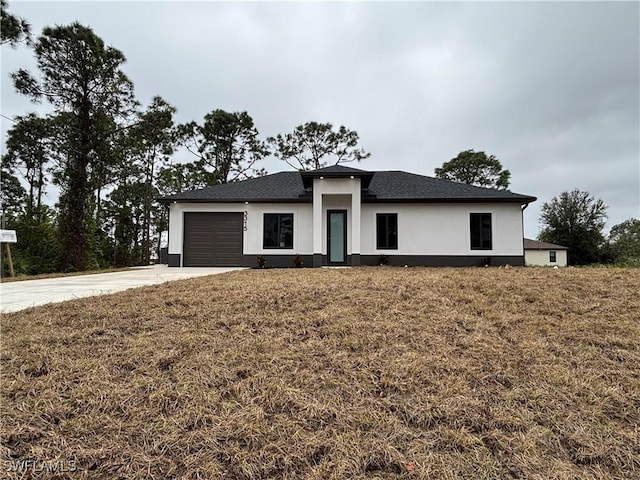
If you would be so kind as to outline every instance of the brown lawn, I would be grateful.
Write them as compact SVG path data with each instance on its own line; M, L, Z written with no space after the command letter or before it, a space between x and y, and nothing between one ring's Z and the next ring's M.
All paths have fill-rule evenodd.
M1 417L0 477L139 478L322 479L365 478L453 479L457 478L640 479L640 269L440 269L365 267L349 269L252 270L182 281L2 315L1 326Z

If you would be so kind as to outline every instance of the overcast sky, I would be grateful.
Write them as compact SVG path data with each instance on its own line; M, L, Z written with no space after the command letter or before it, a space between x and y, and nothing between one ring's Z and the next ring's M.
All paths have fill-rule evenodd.
M529 238L538 235L540 206L562 192L576 188L588 191L608 204L609 227L640 213L640 2L540 2L536 3L384 2L277 2L31 2L12 0L9 5L10 12L25 17L38 35L45 25L68 24L76 20L91 27L107 43L121 50L127 59L124 69L134 83L138 100L146 105L157 94L178 108L178 121L200 120L211 110L248 111L263 137L287 132L307 121L329 122L356 130L371 157L354 167L373 170L401 170L433 176L434 169L464 150L473 149L495 155L512 174L511 191L539 197L525 212L525 233ZM35 106L15 93L8 74L20 67L33 68L32 53L24 47L14 50L2 47L2 114L12 117L36 110L44 113L47 106ZM264 164L270 173L290 168L273 158ZM2 137L11 123L2 118ZM174 161L188 161L187 153Z

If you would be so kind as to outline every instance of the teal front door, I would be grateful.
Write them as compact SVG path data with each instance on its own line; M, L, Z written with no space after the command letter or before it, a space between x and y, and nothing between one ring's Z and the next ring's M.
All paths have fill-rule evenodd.
M345 265L347 262L347 226L346 222L347 210L327 210L327 259L329 265Z

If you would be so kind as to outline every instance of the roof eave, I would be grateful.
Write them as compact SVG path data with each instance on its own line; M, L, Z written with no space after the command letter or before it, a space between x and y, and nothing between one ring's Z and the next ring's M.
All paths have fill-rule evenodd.
M166 204L181 203L216 203L229 204L233 203L237 204L252 203L312 203L312 198L289 198L285 199L281 198L246 198L244 199L157 199L158 202Z
M536 197L510 198L479 198L475 197L465 198L456 197L452 198L443 197L437 198L403 198L363 197L362 202L365 203L515 203L521 205L530 203L536 200Z
M521 199L517 198L513 199L505 198L409 198L383 198L370 196L372 197L362 197L362 203L488 203L508 203L527 204L536 200ZM313 199L310 195L296 198L255 198L233 199L190 199L168 198L159 198L155 200L161 203L165 204L180 203L222 203L226 204L233 203L312 203Z
M375 172L360 171L346 172L328 172L308 171L304 172L300 172L304 187L311 187L315 178L323 179L356 178L361 178L361 188L368 188L369 185L375 173Z

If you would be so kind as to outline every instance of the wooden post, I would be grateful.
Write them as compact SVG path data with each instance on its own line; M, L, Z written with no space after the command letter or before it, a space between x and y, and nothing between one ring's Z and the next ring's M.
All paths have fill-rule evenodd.
M10 245L9 243L4 243L5 250L9 267L10 278L11 277L15 277L14 269L11 256Z

